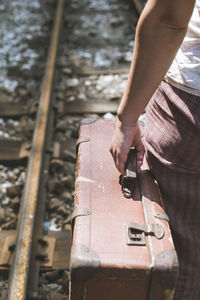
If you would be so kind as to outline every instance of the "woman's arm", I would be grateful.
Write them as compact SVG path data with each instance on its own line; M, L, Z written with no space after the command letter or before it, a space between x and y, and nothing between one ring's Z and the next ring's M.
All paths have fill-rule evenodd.
M124 174L124 166L130 147L135 146L138 151L138 166L140 166L143 158L144 150L137 125L138 118L145 108L150 99L167 72L186 33L188 24L194 7L195 0L149 0L146 5L140 17L136 30L135 43L133 56L127 85L122 100L118 109L118 116L116 121L114 134L111 147L111 152L115 161L116 166L121 173Z

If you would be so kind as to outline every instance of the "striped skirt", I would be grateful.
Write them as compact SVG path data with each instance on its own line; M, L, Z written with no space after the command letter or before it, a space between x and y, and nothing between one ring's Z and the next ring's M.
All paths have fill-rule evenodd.
M152 98L147 108L146 123L144 138L147 160L153 174L158 181L166 211L170 219L170 225L174 242L178 257L180 271L175 292L174 300L200 300L200 97L184 92L174 87L163 81Z

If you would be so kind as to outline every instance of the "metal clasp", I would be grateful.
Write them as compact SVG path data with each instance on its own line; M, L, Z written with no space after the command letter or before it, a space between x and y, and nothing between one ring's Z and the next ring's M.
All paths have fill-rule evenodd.
M162 239L164 235L164 231L163 227L159 224L149 224L145 225L134 223L130 223L126 225L126 229L127 243L129 245L146 245L145 235L152 235L156 237L158 239Z
M91 141L90 140L90 138L88 137L81 137L77 140L76 145L76 154L78 154L79 145L82 143L87 142Z
M137 228L130 226L130 224L129 224L127 225L126 226L127 243L129 245L146 245L145 236L145 235L144 231L140 230L137 229Z
M169 218L167 214L165 213L167 212L161 211L156 211L154 214L155 217L159 219L164 220L168 222L169 222Z

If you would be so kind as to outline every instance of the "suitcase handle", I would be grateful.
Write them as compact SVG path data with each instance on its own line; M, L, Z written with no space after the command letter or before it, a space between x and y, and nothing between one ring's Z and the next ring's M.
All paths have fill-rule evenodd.
M127 160L125 165L126 173L126 177L135 178L136 178L137 170L137 153L135 147L131 147L129 152Z
M126 172L126 176L124 176L120 175L119 181L122 187L122 192L125 197L129 199L132 198L134 190L134 181L136 180L137 174L137 159L136 155L137 153L135 148L133 147L131 147L129 152L127 160L125 166Z

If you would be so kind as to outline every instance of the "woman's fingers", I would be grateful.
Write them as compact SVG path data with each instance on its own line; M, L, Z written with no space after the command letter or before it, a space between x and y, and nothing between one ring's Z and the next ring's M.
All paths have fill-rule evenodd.
M138 149L137 148L136 146L137 154L137 168L140 168L142 166L144 157L145 149L144 151L144 146L142 145L143 146Z
M125 165L128 155L130 149L133 145L136 148L137 152L137 167L140 167L142 165L144 154L144 147L141 139L140 131L138 125L139 124L127 125L122 124L117 118L116 122L114 132L110 149L110 151L113 157L116 167L121 174L125 176Z
M139 128L138 127L137 135L133 143L133 146L135 146L137 153L137 168L140 168L142 166L144 157L145 149L141 139L141 136Z

